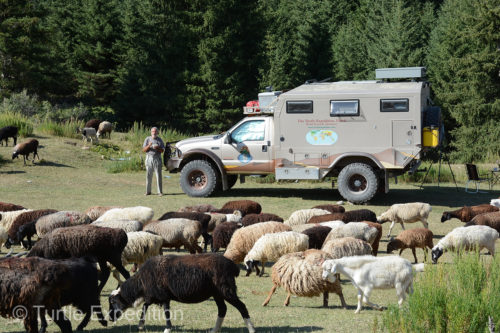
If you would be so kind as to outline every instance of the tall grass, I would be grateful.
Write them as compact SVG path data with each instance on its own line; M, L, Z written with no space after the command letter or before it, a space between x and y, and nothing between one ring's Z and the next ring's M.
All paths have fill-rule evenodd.
M77 133L77 128L84 128L84 120L71 120L64 122L56 122L49 119L45 119L38 125L37 130L42 133L55 136L73 138L78 138L82 136Z
M140 150L144 141L146 137L151 135L151 127L146 126L141 122L134 122L133 126L129 130L125 136L125 139L131 143L138 150ZM174 129L165 128L161 127L163 128L159 128L159 136L165 143L170 142L178 141L189 137L188 135L181 133Z
M135 172L145 170L144 162L141 155L134 155L129 158L125 158L124 160L119 160L113 161L106 166L106 171L109 173Z
M392 305L383 316L383 324L390 332L488 332L488 317L492 317L496 327L500 327L500 260L499 255L490 261L480 257L478 252L467 255L456 256L453 265L428 265L425 272L418 275L414 287L415 291L409 298L408 303L401 308Z
M0 112L0 128L7 126L15 126L18 128L18 132L19 136L25 137L33 135L33 124L29 118L25 116L18 113L8 111L6 112Z

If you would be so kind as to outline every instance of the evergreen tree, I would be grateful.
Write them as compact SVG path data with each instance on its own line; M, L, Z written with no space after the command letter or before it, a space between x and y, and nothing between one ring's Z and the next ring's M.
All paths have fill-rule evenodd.
M428 57L429 73L436 97L435 102L442 107L447 120L446 127L452 133L451 144L457 150L451 155L454 159L466 162L497 159L500 154L500 79L499 75L500 61L499 43L500 35L500 0L477 1L473 0L444 1L437 25L432 32Z

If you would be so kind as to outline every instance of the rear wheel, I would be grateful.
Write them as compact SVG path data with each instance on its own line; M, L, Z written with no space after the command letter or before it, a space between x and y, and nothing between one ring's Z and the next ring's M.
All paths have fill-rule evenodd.
M206 197L211 195L215 189L219 178L217 172L210 163L204 160L193 160L185 165L180 174L180 184L183 191L188 195L192 197Z
M372 168L368 165L363 163L352 163L343 168L339 174L338 179L338 189L343 198L354 203L363 203L371 199L377 191L378 185L378 180L376 175Z

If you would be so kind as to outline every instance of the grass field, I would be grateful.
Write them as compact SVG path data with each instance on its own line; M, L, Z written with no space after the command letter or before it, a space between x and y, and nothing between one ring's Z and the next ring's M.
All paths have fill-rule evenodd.
M166 211L176 210L182 206L204 203L220 206L228 200L248 199L260 202L264 212L274 213L286 218L295 210L341 200L337 191L331 189L330 183L312 183L258 184L252 181L236 185L232 190L213 197L200 199L187 197L180 189L178 175L164 172L164 197L145 196L145 172L106 174L106 166L110 161L103 160L99 154L82 148L81 140L38 135L41 147L39 154L42 160L24 167L22 160L10 161L12 147L0 146L0 161L4 160L0 166L0 201L16 203L32 209L51 208L62 210L84 210L93 205L146 206L153 208L157 218ZM330 295L330 308L321 308L322 298L292 298L290 307L284 307L285 292L279 290L265 309L261 305L272 285L269 275L259 278L254 274L245 278L243 269L237 280L238 294L247 307L258 332L364 332L381 330L382 314L367 307L358 315L354 315L356 296L354 287L343 279L343 292L350 309L341 309L337 295ZM433 208L430 218L430 228L434 233L436 240L462 223L456 219L441 224L440 218L443 211L452 208L483 203L500 196L499 186L489 193L469 194L464 192L464 183L459 184L459 192L455 190L454 184L442 184L439 188L433 184L427 184L422 190L413 184L393 185L389 194L376 197L369 205L359 206L346 205L347 210L367 208L379 214L395 203L421 201L430 203ZM189 305L172 302L174 332L193 332L206 331L214 326L217 311L214 301L210 300L203 303ZM95 319L85 328L90 332L135 332L137 328L139 308L128 314L128 320L121 320L104 329ZM243 321L236 309L228 305L228 312L223 325L222 332L246 332ZM159 306L151 306L146 323L146 332L162 332L165 326L163 312ZM369 300L386 306L397 302L395 290L375 290ZM0 332L24 332L23 325L20 321L0 318ZM107 296L116 286L116 281L111 277L103 291L101 300L104 308L108 309ZM385 255L389 223L385 223L380 255ZM127 148L122 134L114 134L113 143ZM452 263L452 254L445 254L439 264ZM50 323L47 332L60 332L55 324ZM413 260L410 249L402 253L406 259ZM394 226L393 236L401 231L400 226ZM417 250L418 260L423 260L422 250ZM420 223L408 227L422 227ZM72 320L73 328L77 325L76 320ZM271 272L271 264L265 270ZM7 251L2 249L2 256ZM483 255L489 261L489 256Z

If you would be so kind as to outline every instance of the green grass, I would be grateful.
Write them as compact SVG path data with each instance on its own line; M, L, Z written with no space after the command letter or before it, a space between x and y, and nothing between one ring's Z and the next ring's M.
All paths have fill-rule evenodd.
M78 138L82 135L76 132L78 128L83 128L85 123L81 119L80 121L70 120L63 122L58 122L48 119L44 119L37 127L37 131L43 134L62 137L73 138Z
M140 149L146 137L151 135L151 127L146 126L141 123L143 122L134 122L133 126L128 131L125 136L125 140L129 141L134 147L140 147L134 149ZM161 127L159 130L159 135L165 143L170 142L178 141L190 137L187 135L179 132L175 130Z
M237 183L232 190L207 198L189 198L180 190L179 175L164 172L163 186L166 197L144 196L145 186L145 172L107 173L107 167L114 162L102 157L102 153L86 149L81 140L47 135L36 132L40 145L39 154L42 161L24 166L21 159L0 165L0 201L16 203L33 209L50 208L62 210L84 210L93 205L146 206L154 209L156 218L168 211L176 210L180 207L202 203L210 203L219 207L229 200L248 199L260 202L264 212L274 213L286 218L296 209L309 208L318 204L335 202L342 199L337 190L332 190L330 182L269 183L263 184L250 180L243 184ZM267 265L265 277L259 278L254 275L245 278L243 269L237 279L238 294L246 305L259 332L356 332L383 331L383 313L365 307L360 315L354 315L356 301L356 291L348 281L343 280L343 291L349 309L341 309L337 295L330 295L330 307L326 309L321 308L322 298L300 298L292 297L290 307L284 307L285 292L279 289L265 309L261 305L272 286L271 279L267 273L271 272L271 265ZM453 184L427 184L422 190L412 183L391 185L391 191L385 195L377 196L367 205L360 206L346 205L347 210L366 208L381 214L390 204L401 202L423 201L432 204L433 209L430 216L430 228L435 234L434 242L462 223L456 219L441 223L440 218L443 211L465 205L485 203L500 196L498 184L491 193L470 194L464 193L464 183L460 182L458 193ZM210 329L216 321L216 305L210 300L199 304L184 304L172 302L171 311L182 311L184 316L173 321L176 332L197 332ZM139 320L135 317L127 321L123 320L105 329L93 319L85 329L89 332L135 332ZM240 314L228 304L228 311L222 332L246 332ZM395 289L373 291L370 300L386 307L397 302ZM150 310L157 315L158 319L147 319L146 332L163 332L165 322L159 306L152 306ZM110 147L117 145L121 151L131 150L132 146L125 138L126 134L113 132L111 140L102 140ZM24 330L21 322L0 317L0 332L20 332ZM117 284L111 277L101 296L103 307L108 308L107 297ZM384 236L380 244L381 256L386 255L388 223L383 225ZM440 260L439 266L452 266L453 256L446 252ZM9 157L12 147L0 147L0 156ZM50 322L48 332L59 332L57 326ZM413 260L410 250L405 250L403 257ZM402 229L396 225L392 234L398 234ZM419 260L424 259L421 250L416 250ZM420 222L407 228L421 227ZM489 255L480 255L487 260L492 260ZM1 256L7 251L3 247ZM78 322L73 321L74 329ZM22 249L15 247L16 252Z
M25 116L15 113L7 111L8 112L0 112L0 128L7 126L16 126L18 129L18 135L22 137L27 137L32 135L33 131L33 124L30 119Z

